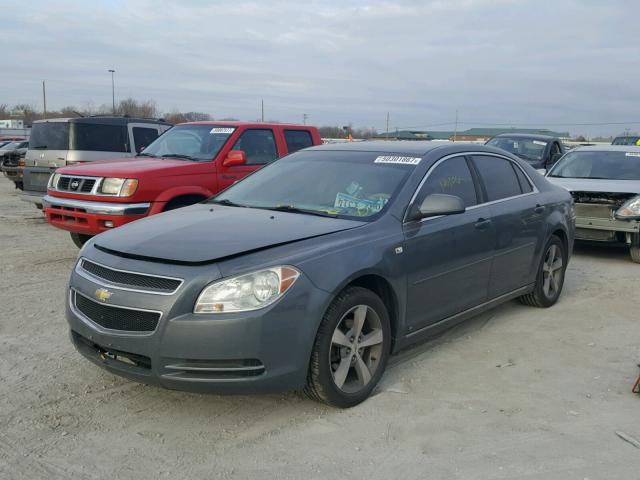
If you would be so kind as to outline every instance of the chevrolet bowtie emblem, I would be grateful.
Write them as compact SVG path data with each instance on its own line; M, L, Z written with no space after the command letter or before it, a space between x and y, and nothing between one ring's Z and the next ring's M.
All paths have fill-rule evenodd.
M105 302L112 296L111 292L105 289L101 288L100 288L95 291L95 298L103 302Z

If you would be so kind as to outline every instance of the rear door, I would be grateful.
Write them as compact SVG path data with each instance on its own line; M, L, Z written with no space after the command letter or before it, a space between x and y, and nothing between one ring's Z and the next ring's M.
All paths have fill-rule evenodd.
M468 161L463 154L441 160L429 172L412 203L419 205L427 195L437 193L455 195L463 199L467 210L461 214L427 218L417 221L408 222L404 224L405 242L403 258L406 263L408 296L407 301L407 322L410 330L414 331L428 326L486 301L487 296L495 233L489 205L480 205L482 198Z
M496 231L493 261L488 295L490 299L510 292L533 282L537 266L537 254L540 250L546 234L544 223L545 208L541 203L537 191L528 177L515 161L496 155L485 154L472 156L473 163L482 182Z
M220 158L217 168L219 173L219 185L221 190L226 188L242 178L265 165L274 161L280 156L284 154L277 146L275 133L272 128L248 128L241 133L230 149L231 150L240 150L245 152L247 163L244 165L224 166L224 159L229 150Z

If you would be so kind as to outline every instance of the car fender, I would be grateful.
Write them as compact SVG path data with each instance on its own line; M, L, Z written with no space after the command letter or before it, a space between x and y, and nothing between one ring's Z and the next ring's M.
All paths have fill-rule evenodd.
M150 214L158 213L162 211L166 203L177 197L188 195L201 195L207 198L213 197L214 193L207 189L201 186L177 186L164 191L153 201L153 205L151 209Z

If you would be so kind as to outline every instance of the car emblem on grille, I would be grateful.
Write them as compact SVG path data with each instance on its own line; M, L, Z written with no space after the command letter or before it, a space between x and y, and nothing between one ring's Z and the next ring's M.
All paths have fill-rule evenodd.
M106 289L102 288L100 288L95 291L95 298L103 302L106 302L112 295L112 293Z
M70 188L74 190L77 190L80 184L80 181L78 180L73 180L70 184Z

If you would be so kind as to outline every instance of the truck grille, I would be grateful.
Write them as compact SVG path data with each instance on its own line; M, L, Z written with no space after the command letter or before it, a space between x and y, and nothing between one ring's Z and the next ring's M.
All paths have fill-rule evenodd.
M109 283L115 286L149 293L164 294L172 294L179 288L182 283L181 279L163 277L120 270L113 269L88 260L83 258L80 262L80 268L94 277Z
M91 193L96 183L96 178L79 177L69 176L64 176L64 175L60 177L56 186L56 189L60 191L67 191L77 193Z
M160 319L162 313L138 310L103 304L95 301L73 290L72 294L75 308L90 320L104 328L115 330L137 332L151 332L155 330Z

